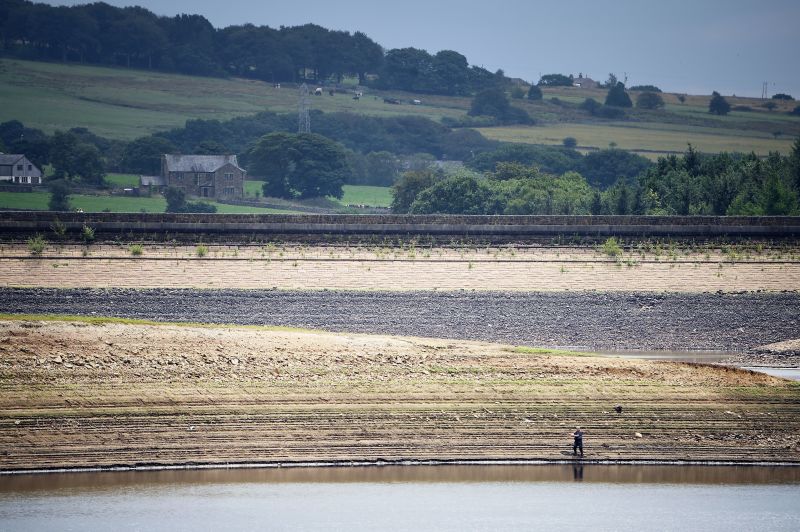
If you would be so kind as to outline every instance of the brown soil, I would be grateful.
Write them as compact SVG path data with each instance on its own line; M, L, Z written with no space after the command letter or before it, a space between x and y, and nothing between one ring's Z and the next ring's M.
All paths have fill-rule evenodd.
M198 258L196 246L145 245L141 256L132 257L127 245L77 246L50 246L40 258L31 257L25 245L0 246L0 265L4 271L0 286L32 286L66 288L86 287L252 289L277 288L287 290L444 290L555 291L576 290L662 292L800 291L800 256L795 249L746 253L698 252L674 250L655 253L627 251L618 258L612 258L591 247L561 248L460 248L300 247L287 245L255 246L209 246L206 256Z
M523 353L506 346L473 342L241 328L14 321L0 322L0 470L147 463L171 464L327 460L472 459L563 459L570 449L570 433L577 424L585 429L587 457L598 459L800 461L800 386L764 375L727 368L594 357Z

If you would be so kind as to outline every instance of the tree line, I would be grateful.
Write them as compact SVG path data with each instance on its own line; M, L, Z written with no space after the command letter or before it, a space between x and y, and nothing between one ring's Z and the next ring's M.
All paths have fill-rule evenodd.
M474 214L649 214L676 215L799 215L800 175L800 138L787 157L774 152L764 159L752 154L701 154L690 146L683 155L662 157L654 164L639 155L616 149L601 150L584 155L568 147L503 144L487 140L474 130L452 129L420 117L362 117L319 113L314 123L322 126L320 133L305 136L292 133L295 125L292 115L265 113L226 121L191 120L182 128L126 142L103 139L82 128L47 135L13 120L0 124L0 151L24 153L38 165L52 164L51 186L58 183L103 188L105 171L158 174L162 153L237 153L252 177L265 179L264 194L292 198L341 195L342 184L394 185L395 212ZM434 162L447 152L465 163L460 170L447 172Z
M22 0L0 0L0 45L4 54L35 60L70 61L93 64L152 69L191 75L214 76L236 76L272 82L298 82L308 80L316 83L339 82L346 76L357 77L360 84L371 84L379 88L441 94L464 95L509 81L501 71L493 73L476 66L470 66L464 56L447 49L433 55L413 47L386 51L364 33L330 30L314 24L275 28L245 24L217 29L201 15L158 16L143 7L115 7L101 2L75 6L53 6Z
M622 156L620 150L606 150L593 154L595 161L583 168L588 175L603 168L599 161L609 163L604 167L620 166L609 172L601 171L602 179L589 179L580 173L581 165L587 162L564 152L560 158L535 153L538 148L507 146L478 157L468 169L448 174L440 170L430 169L405 173L393 187L393 211L399 213L426 214L521 214L603 215L800 215L800 137L787 157L773 152L764 160L753 154L701 154L690 146L682 156L667 156L637 171L638 162L629 154ZM550 171L543 171L536 160L542 161Z

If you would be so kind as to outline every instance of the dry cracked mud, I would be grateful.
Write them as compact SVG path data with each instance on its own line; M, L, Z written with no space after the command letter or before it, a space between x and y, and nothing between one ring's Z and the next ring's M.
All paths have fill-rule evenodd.
M587 457L601 459L777 461L800 462L800 388L796 383L731 368L526 351L509 346L477 342L384 335L350 335L261 328L66 322L17 319L0 321L0 461L1 470L146 464L219 464L243 462L462 459L564 459L569 450L571 429L578 424L586 431Z

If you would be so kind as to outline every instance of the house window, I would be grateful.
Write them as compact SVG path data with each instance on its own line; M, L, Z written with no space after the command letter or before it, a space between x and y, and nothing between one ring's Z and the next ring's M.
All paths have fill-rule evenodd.
M225 173L224 176L225 180L228 181L229 181L233 179L233 173Z
M30 163L28 166L28 171L32 171L32 166Z
M18 171L23 171L24 167L24 165L20 164L16 166Z
M175 177L177 181L183 181L183 173L175 173L174 176Z
M232 187L226 187L224 188L223 189L223 194L225 195L229 195L231 196L235 194L235 189Z

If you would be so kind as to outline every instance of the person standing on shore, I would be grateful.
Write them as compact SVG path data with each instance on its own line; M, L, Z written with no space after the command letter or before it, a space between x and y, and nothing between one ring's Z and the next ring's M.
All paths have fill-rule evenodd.
M576 427L575 431L572 435L574 439L573 448L573 456L577 456L577 451L580 450L580 456L582 457L584 456L583 445L583 436L584 432L582 431L580 427Z

